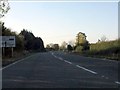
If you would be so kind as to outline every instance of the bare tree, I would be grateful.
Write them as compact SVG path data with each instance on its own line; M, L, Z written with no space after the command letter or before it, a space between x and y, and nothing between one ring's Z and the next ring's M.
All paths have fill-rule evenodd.
M63 41L60 47L62 50L65 50L67 46L67 43L64 41Z
M101 41L104 42L107 40L106 36L104 34L101 38Z
M0 0L0 18L1 18L9 11L10 7L8 1L9 0Z

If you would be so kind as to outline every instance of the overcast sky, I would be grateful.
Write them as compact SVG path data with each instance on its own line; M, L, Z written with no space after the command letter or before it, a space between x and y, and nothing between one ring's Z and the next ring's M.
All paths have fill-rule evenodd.
M104 35L110 40L112 40L117 39L118 35L118 3L116 2L33 2L35 1L31 2L19 2L15 1L17 2L10 2L10 6L11 8L10 10L4 18L5 24L5 25L18 33L24 28L30 30L28 31L32 31L34 35L42 38L45 44L45 45L49 43L56 43L61 44L61 42L65 41L67 42L75 39L76 35L78 32L82 32L86 34L87 38L87 39L90 43L94 43Z

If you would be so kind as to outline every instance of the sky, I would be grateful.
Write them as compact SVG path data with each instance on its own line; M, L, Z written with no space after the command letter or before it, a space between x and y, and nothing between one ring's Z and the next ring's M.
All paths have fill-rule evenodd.
M23 28L28 30L32 32L36 37L40 37L43 39L44 43L44 45L51 43L56 43L60 44L64 41L68 42L75 39L78 32L82 32L86 34L87 38L87 39L90 43L94 43L98 41L99 38L100 40L102 36L106 36L108 40L114 40L118 38L118 3L116 2L96 2L98 1L90 2L64 2L42 2L36 1L38 2L31 1L33 2L27 1L29 2L20 1L22 2L13 1L8 3L10 3L10 8L11 8L8 13L7 13L3 19L4 23L5 21L5 26L12 29L12 31L19 33Z

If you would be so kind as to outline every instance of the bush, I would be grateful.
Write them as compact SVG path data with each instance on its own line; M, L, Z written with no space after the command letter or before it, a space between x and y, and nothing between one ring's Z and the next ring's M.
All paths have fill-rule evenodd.
M119 46L120 42L120 39L117 40L104 42L97 43L95 44L91 44L90 46L90 50L87 54L91 55L100 56L104 56L108 58L109 56L111 60L111 58L114 59L119 59L120 51L120 44Z
M75 52L80 52L81 54L83 50L83 46L77 46L75 50Z

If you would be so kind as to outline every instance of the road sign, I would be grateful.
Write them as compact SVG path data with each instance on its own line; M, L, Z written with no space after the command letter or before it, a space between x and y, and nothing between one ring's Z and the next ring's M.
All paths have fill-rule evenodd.
M15 36L0 36L0 40L3 40L1 41L0 42L0 47L15 47L16 45L15 40Z

